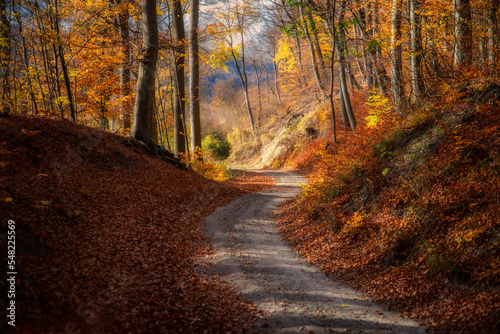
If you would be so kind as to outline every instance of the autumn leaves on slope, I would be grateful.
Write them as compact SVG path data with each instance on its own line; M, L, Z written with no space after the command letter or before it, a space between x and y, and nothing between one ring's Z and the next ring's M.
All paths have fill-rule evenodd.
M295 157L301 163L313 162L320 167L298 200L289 203L280 215L281 231L305 258L320 265L326 271L373 295L376 300L426 323L434 333L495 333L500 329L500 294L498 287L500 280L499 246L500 210L500 85L478 81L448 89L440 99L423 104L419 110L403 114L388 112L384 114L377 126L370 128L362 123L356 133L343 132L337 155L323 151L320 137Z
M38 333L81 329L82 333L111 332L157 333L176 332L191 333L237 331L246 329L252 317L252 306L238 299L232 291L212 277L201 277L195 273L193 258L208 250L208 243L201 235L202 219L216 207L227 203L244 193L263 188L270 180L262 176L250 176L253 187L240 178L228 183L214 182L188 171L182 171L156 157L147 154L124 137L54 119L11 116L0 118L1 176L0 200L2 231L6 231L7 219L16 221L18 281L17 285L18 328ZM6 324L2 323L0 332L6 332Z

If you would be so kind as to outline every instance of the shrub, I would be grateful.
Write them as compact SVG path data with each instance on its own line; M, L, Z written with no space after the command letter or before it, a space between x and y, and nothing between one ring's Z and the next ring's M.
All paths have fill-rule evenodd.
M207 154L211 156L215 159L221 161L226 159L229 157L231 148L229 142L221 133L217 132L213 132L204 138L202 142L202 146Z

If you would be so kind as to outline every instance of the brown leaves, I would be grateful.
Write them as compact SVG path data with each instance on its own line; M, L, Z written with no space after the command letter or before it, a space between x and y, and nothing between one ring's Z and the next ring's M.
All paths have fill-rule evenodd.
M177 332L228 332L239 333L248 330L253 316L252 306L238 298L234 292L214 277L200 277L193 261L210 248L202 234L203 218L216 208L247 192L261 189L270 183L268 178L249 173L228 183L213 182L191 172L182 171L130 144L126 138L97 130L71 124L61 120L14 116L0 119L0 142L2 146L0 177L5 178L0 189L2 198L10 197L12 201L0 203L3 217L15 220L19 229L18 264L19 270L19 310L20 324L34 323L37 332L64 332L67 327L84 332L136 332L166 333Z
M304 194L298 199L285 205L279 215L281 228L284 238L296 247L297 251L310 261L318 264L327 272L372 295L378 301L414 318L424 320L435 333L484 333L498 331L498 310L500 306L500 295L497 288L500 277L498 234L500 226L500 167L499 134L500 112L485 105L465 105L471 102L449 101L434 101L432 116L424 109L410 112L400 124L387 125L383 132L363 129L357 132L356 138L348 137L339 144L339 154L333 156L320 150L321 159ZM342 151L342 144L352 148L346 152ZM460 106L450 112L451 105ZM412 127L402 127L409 122ZM387 167L391 172L382 173ZM305 159L299 157L299 164Z

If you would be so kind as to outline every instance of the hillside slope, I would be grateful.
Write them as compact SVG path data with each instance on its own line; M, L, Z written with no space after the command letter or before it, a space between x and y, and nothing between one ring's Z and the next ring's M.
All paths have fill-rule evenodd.
M16 287L16 329L20 332L44 333L49 332L84 333L107 332L113 333L134 332L164 333L175 332L244 332L252 318L252 306L238 299L234 292L213 277L199 277L193 263L196 257L207 252L209 247L201 232L203 227L202 218L218 207L245 193L263 188L269 180L262 176L253 176L252 188L242 179L224 183L211 181L191 172L179 169L155 156L148 155L143 148L120 136L57 119L17 116L2 116L0 120L0 205L2 258L6 257L7 220L15 221L16 241L15 268L17 272ZM3 333L9 328L4 317L0 326ZM7 296L6 285L0 285L0 295ZM7 299L1 298L0 307L5 310ZM7 271L2 266L2 282Z
M378 114L378 125L370 128L363 121L355 132L342 131L337 154L312 142L304 156L292 156L287 159L298 166L309 161L315 161L315 172L300 198L287 204L280 214L281 230L287 240L308 260L321 266L323 270L370 294L379 302L406 315L424 322L436 333L491 333L500 331L500 179L500 84L479 82L452 87L436 98L402 115L386 111Z

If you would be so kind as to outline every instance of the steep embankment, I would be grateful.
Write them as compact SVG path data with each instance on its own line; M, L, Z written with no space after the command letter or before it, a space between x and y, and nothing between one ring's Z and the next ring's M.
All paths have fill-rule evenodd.
M144 149L121 136L77 125L58 119L15 116L2 116L0 120L0 195L2 263L6 263L7 220L15 220L16 236L16 326L30 332L82 332L141 333L245 331L252 318L252 306L238 299L233 292L213 277L201 277L195 272L194 259L207 250L208 244L202 234L203 218L216 208L243 194L263 188L270 179L260 176L252 176L252 188L242 178L228 183L213 182L189 171L181 170L155 156L148 155ZM1 309L6 310L6 286L0 285ZM9 327L3 317L0 329L4 333ZM6 272L2 268L2 283Z
M324 271L337 277L372 295L376 300L413 318L422 320L436 333L492 333L500 330L500 197L500 85L479 83L474 86L450 88L438 99L426 102L418 110L406 112L405 117L386 111L377 114L379 124L371 129L361 123L355 133L342 133L337 153L321 150L309 154L308 159L317 161L317 171L299 199L289 203L280 214L281 231L305 258L320 265Z

